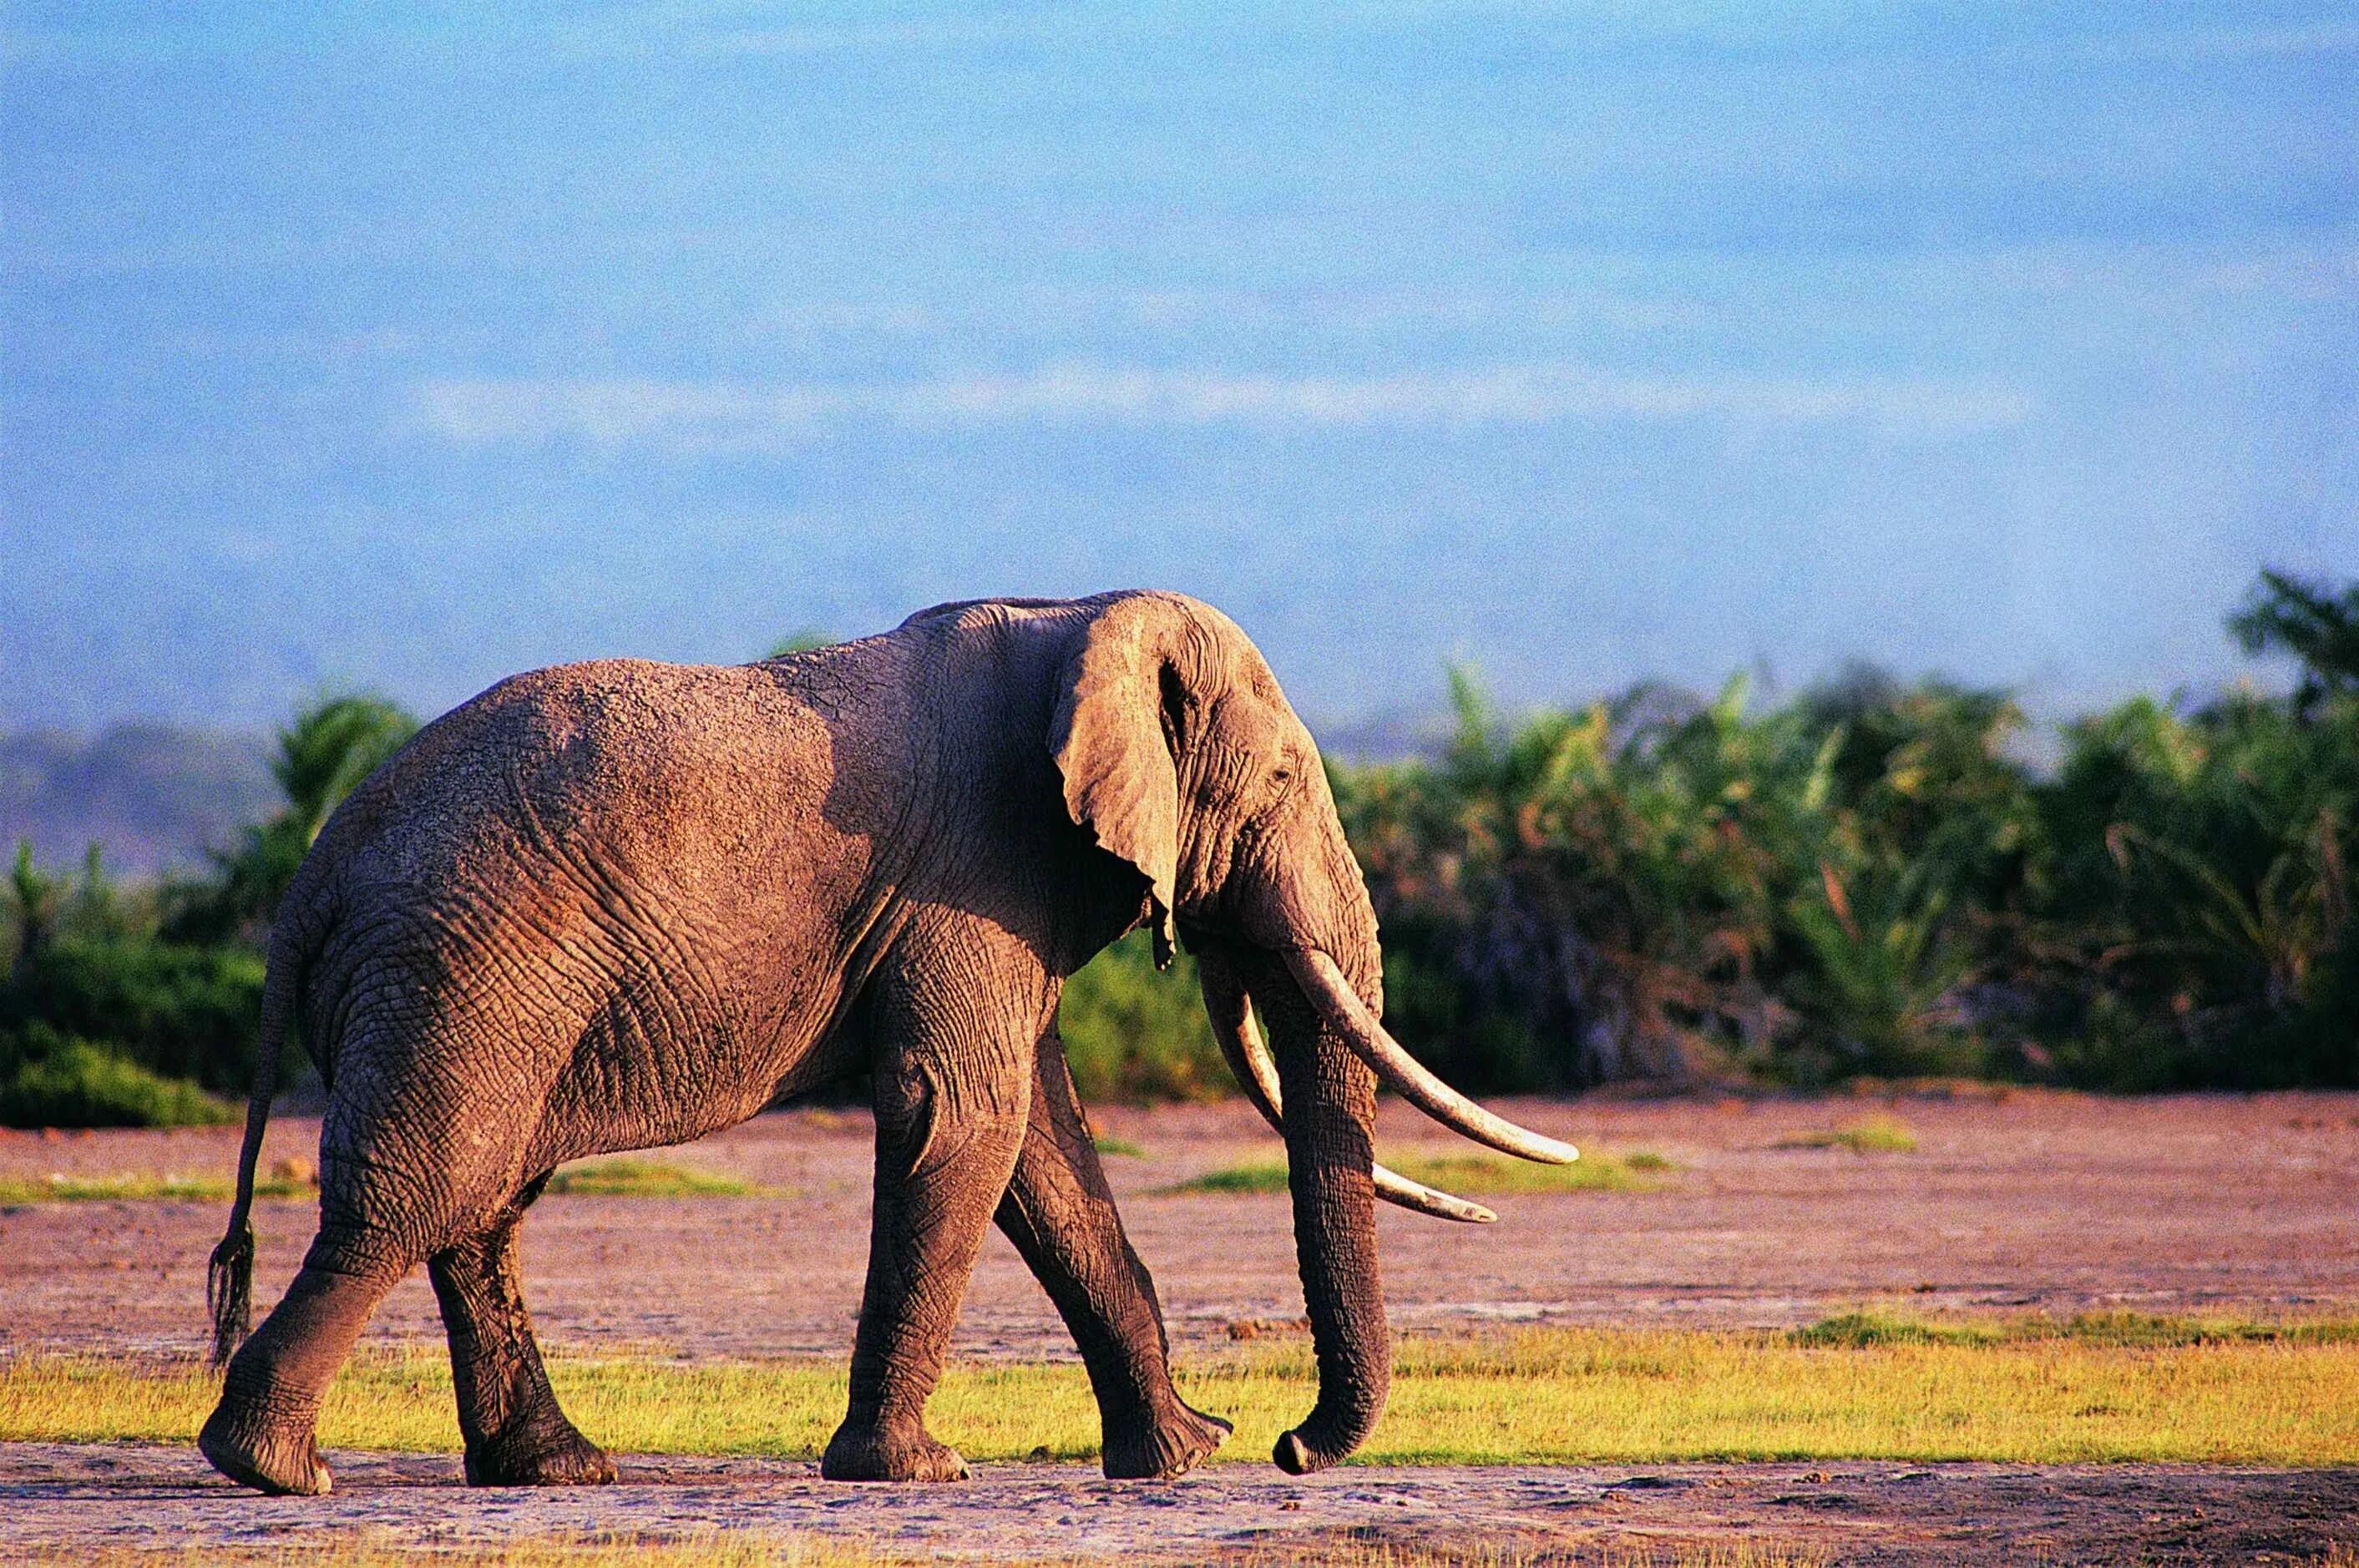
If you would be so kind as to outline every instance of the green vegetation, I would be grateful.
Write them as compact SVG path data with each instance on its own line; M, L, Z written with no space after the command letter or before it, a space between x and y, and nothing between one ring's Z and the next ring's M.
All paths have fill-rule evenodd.
M237 937L257 946L281 896L337 805L415 735L419 723L398 705L375 695L357 693L322 697L307 705L279 735L271 769L287 803L266 822L246 829L236 850L217 855L214 878L182 889L171 925L182 938L216 942Z
M2359 1463L2359 1323L2190 1324L2129 1319L1861 1330L1862 1318L1796 1333L1542 1329L1400 1343L1388 1412L1358 1462L1370 1464L1649 1463L1682 1460L1868 1459L2067 1463L2148 1460L2334 1466ZM623 1452L815 1455L842 1415L846 1371L835 1362L694 1363L559 1358L549 1368L570 1413L603 1443ZM0 1440L187 1442L214 1399L218 1377L195 1364L24 1356L0 1366ZM1062 1364L966 1364L949 1370L929 1411L935 1432L977 1461L1082 1460L1096 1453L1098 1418L1082 1369ZM321 1441L331 1447L444 1452L457 1447L446 1356L423 1349L409 1354L363 1353L334 1386L322 1418ZM1310 1405L1316 1374L1310 1346L1296 1340L1252 1341L1214 1358L1185 1357L1180 1388L1190 1402L1236 1421L1222 1460L1264 1463L1271 1441Z
M620 1158L563 1167L552 1175L545 1191L550 1195L645 1197L726 1197L771 1195L766 1189L751 1182L668 1163Z
M1126 1158L1143 1158L1147 1151L1136 1142L1119 1138L1099 1135L1093 1139L1094 1149L1101 1156Z
M84 1178L54 1173L44 1180L0 1176L0 1208L36 1203L105 1201L168 1201L226 1202L233 1194L233 1182L226 1177L183 1177L168 1174L134 1173ZM309 1181L275 1175L256 1180L255 1196L265 1199L309 1199L317 1193L317 1186Z
M1210 1171L1176 1184L1167 1191L1176 1193L1283 1193L1288 1191L1288 1166L1283 1157L1248 1160Z
M1777 1139L1775 1147L1789 1149L1845 1149L1858 1155L1877 1152L1913 1152L1919 1145L1915 1131L1893 1117L1875 1116L1852 1121L1833 1129L1799 1133Z
M780 659L832 646L842 640L825 629L805 627L797 630L771 644L762 657L766 659Z
M762 1185L674 1164L629 1158L583 1162L561 1168L551 1178L545 1191L553 1195L611 1197L766 1197L788 1195ZM54 1174L45 1179L0 1178L0 1206L46 1202L80 1201L227 1201L234 1189L228 1177L190 1177L148 1172L94 1177ZM309 1174L277 1171L257 1179L255 1192L262 1198L309 1198L318 1191Z
M1543 1165L1502 1156L1473 1153L1379 1155L1385 1163L1408 1179L1463 1194L1485 1194L1606 1191L1647 1191L1658 1184L1646 1177L1673 1169L1671 1161L1657 1152L1641 1150L1625 1156L1584 1149L1582 1160L1569 1166ZM1177 1193L1272 1193L1288 1192L1288 1166L1283 1155L1246 1160L1202 1173L1168 1190Z
M415 723L390 703L363 695L313 702L281 734L273 768L287 804L266 822L247 829L237 849L220 855L209 877L124 887L108 877L96 844L74 877L46 874L20 843L5 889L5 972L0 972L0 1123L12 1126L170 1126L221 1122L236 1113L219 1094L243 1095L250 1084L264 964L258 944L278 897L335 805L415 730Z
M2066 726L2052 771L2023 760L2024 716L2007 695L1855 671L1774 706L1752 704L1741 678L1707 702L1647 687L1582 709L1503 724L1463 675L1454 681L1458 734L1439 760L1334 771L1337 800L1375 894L1386 942L1387 1016L1401 1038L1453 1082L1478 1092L1564 1088L1635 1076L1731 1076L1809 1086L1862 1075L1983 1074L2114 1089L2359 1083L2359 923L2350 919L2359 795L2359 586L2338 596L2268 573L2230 626L2249 648L2301 660L2298 688L2283 700L2240 690L2201 707L2141 698Z
M1132 932L1095 958L1068 983L1060 1008L1059 1028L1077 1086L1084 1096L1137 1102L1217 1099L1235 1091L1205 1018L1192 958L1177 953L1168 973L1156 972L1147 932Z
M1842 1314L1789 1333L1788 1342L1802 1347L1863 1348L1893 1345L1999 1345L2064 1342L2116 1348L2158 1348L2227 1345L2359 1345L2359 1321L2330 1318L2262 1322L2243 1319L2169 1317L2119 1310L2080 1313L2062 1320L2043 1316L1940 1321L1864 1312Z
M59 1036L45 1024L34 1023L17 1037L17 1059L13 1072L0 1083L0 1125L17 1127L159 1127L221 1124L235 1120L237 1108L189 1082L162 1076L136 1062L82 1039Z
M2139 697L2064 726L2052 767L2027 762L2027 720L2008 694L1855 670L1779 702L1756 703L1741 678L1706 702L1647 685L1583 708L1503 721L1463 672L1452 677L1456 735L1434 759L1330 769L1340 811L1366 872L1384 932L1388 1021L1407 1045L1470 1093L1557 1091L1622 1079L1742 1080L1809 1088L1853 1079L1973 1075L2114 1090L2359 1084L2359 921L2352 918L2359 801L2359 584L2338 591L2266 572L2228 627L2248 651L2297 665L2285 697L2241 689L2205 704ZM219 1116L216 1102L159 1083L235 1095L248 1085L262 966L257 947L279 893L337 802L413 732L410 717L382 699L354 694L314 702L281 734L274 768L286 805L195 881L118 888L93 854L77 877L45 873L21 847L0 907L0 1120L152 1124ZM1078 1083L1091 1098L1190 1101L1232 1094L1184 953L1162 975L1136 932L1091 963L1066 988L1060 1023Z
M1656 1151L1643 1150L1623 1155L1585 1148L1579 1161L1568 1166L1545 1165L1500 1155L1468 1153L1432 1155L1407 1153L1385 1161L1408 1179L1456 1192L1482 1195L1591 1191L1649 1191L1661 1183L1647 1178L1672 1170L1672 1162Z

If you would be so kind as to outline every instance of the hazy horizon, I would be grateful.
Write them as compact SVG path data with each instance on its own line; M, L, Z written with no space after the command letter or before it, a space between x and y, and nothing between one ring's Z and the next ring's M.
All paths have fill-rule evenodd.
M2359 21L2326 4L2018 5L1442 5L1290 8L778 8L691 2L567 15L530 5L482 20L392 5L348 21L224 6L12 6L0 47L0 730L147 719L254 731L326 683L371 685L430 715L516 669L586 656L742 660L799 628L861 635L944 598L1168 585L1219 603L1257 637L1305 714L1331 727L1440 708L1446 660L1471 660L1506 705L1572 701L1651 678L1704 691L1746 668L1795 688L1853 659L2017 689L2044 714L2255 674L2220 626L2264 563L2338 580L2359 571Z

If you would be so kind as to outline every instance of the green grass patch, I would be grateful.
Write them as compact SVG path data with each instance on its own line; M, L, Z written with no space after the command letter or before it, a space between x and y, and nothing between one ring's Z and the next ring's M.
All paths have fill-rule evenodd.
M1126 1158L1143 1158L1147 1151L1136 1142L1119 1138L1101 1135L1093 1138L1093 1148L1102 1156Z
M593 1161L565 1167L552 1176L546 1191L552 1194L608 1197L735 1197L780 1195L774 1190L738 1179L663 1162L622 1159ZM0 1177L0 1206L61 1201L230 1201L234 1188L228 1178L144 1173L86 1177L53 1174L46 1178ZM309 1198L317 1192L316 1185L308 1181L274 1176L256 1180L258 1198Z
M1788 1342L1802 1347L1857 1349L1888 1345L1991 1346L2062 1342L2119 1349L2183 1348L2231 1345L2359 1345L2359 1320L2322 1319L2278 1322L2161 1316L2125 1311L2105 1311L2058 1318L2038 1315L2006 1319L1938 1321L1866 1312L1841 1314L1788 1333Z
M1889 1116L1873 1116L1850 1122L1835 1128L1797 1134L1779 1138L1773 1147L1783 1149L1846 1149L1858 1155L1877 1152L1912 1152L1919 1147L1916 1133L1904 1123Z
M1851 1459L2025 1463L2154 1462L2327 1465L2359 1464L2359 1322L2201 1323L2104 1313L2076 1320L1906 1324L1899 1319L1841 1319L1800 1332L1542 1329L1401 1342L1388 1413L1358 1460L1373 1464L1544 1464ZM618 1452L815 1456L842 1414L847 1381L840 1361L715 1364L558 1357L549 1370L576 1424ZM26 1355L0 1366L0 1440L188 1442L214 1399L218 1377L198 1364ZM965 1364L950 1368L929 1410L934 1431L976 1461L1082 1460L1096 1454L1099 1421L1082 1370L1068 1365ZM329 1446L413 1452L455 1450L458 1440L445 1356L425 1351L359 1356L332 1390L321 1431ZM1314 1399L1316 1371L1306 1344L1255 1341L1212 1356L1182 1356L1179 1384L1189 1401L1237 1422L1222 1459L1256 1463Z
M0 1207L39 1203L89 1201L165 1201L228 1202L234 1192L232 1181L216 1177L183 1177L170 1174L130 1173L99 1176L75 1176L54 1173L45 1178L0 1177ZM260 1198L309 1198L317 1193L316 1186L307 1181L274 1178L256 1180L255 1193Z
M1570 1165L1549 1165L1492 1154L1455 1153L1436 1156L1409 1153L1385 1161L1404 1177L1452 1192L1483 1195L1586 1191L1647 1191L1659 1184L1647 1177L1672 1170L1671 1162L1658 1152L1641 1150L1628 1155L1585 1149L1580 1160Z
M1206 1171L1164 1190L1172 1193L1282 1193L1288 1190L1288 1168L1283 1158L1276 1160L1260 1159L1245 1161Z
M1675 1168L1667 1157L1646 1149L1625 1155L1585 1149L1581 1160L1569 1166L1545 1165L1503 1156L1473 1153L1380 1155L1383 1162L1408 1179L1459 1193L1487 1195L1544 1192L1650 1190L1660 1183L1649 1179ZM1282 1156L1256 1158L1211 1171L1166 1190L1177 1193L1278 1193L1288 1191L1288 1166Z
M687 1197L731 1197L776 1195L770 1190L751 1182L669 1163L617 1158L563 1167L552 1175L545 1191L551 1195L666 1198Z

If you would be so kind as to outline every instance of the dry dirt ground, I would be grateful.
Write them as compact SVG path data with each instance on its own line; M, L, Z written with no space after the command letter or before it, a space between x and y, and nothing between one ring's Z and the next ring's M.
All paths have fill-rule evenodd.
M1658 1149L1678 1164L1658 1191L1495 1197L1496 1227L1458 1227L1385 1210L1383 1252L1395 1325L1406 1332L1531 1322L1723 1326L1793 1324L1866 1303L1929 1312L2093 1309L2276 1314L2359 1307L2359 1095L2195 1096L2129 1101L2017 1092L1897 1100L1508 1103L1509 1115L1598 1149ZM108 1530L167 1529L196 1540L294 1519L384 1524L404 1539L758 1520L779 1530L811 1525L929 1549L1127 1554L1158 1541L1183 1552L1324 1530L1762 1538L1817 1542L1843 1560L2009 1561L2090 1561L2250 1560L2256 1551L2317 1549L2316 1520L2359 1518L2359 1478L2342 1473L1860 1465L1343 1473L1305 1484L1255 1467L1224 1468L1171 1487L1108 1487L1086 1475L1026 1465L925 1495L827 1489L792 1464L660 1461L634 1467L640 1483L598 1498L462 1497L448 1459L347 1459L348 1489L324 1504L250 1504L215 1487L190 1454L159 1449L0 1448L0 1548ZM695 1358L847 1353L864 1258L869 1128L859 1115L805 1111L766 1116L666 1158L791 1191L790 1199L544 1199L527 1225L527 1289L546 1343L569 1349L647 1348ZM223 1204L43 1203L0 1214L0 1351L187 1352L202 1344L202 1272ZM1284 1197L1169 1195L1180 1179L1276 1147L1241 1106L1102 1112L1101 1131L1146 1151L1107 1160L1137 1249L1155 1270L1181 1357L1242 1322L1292 1319L1300 1312ZM235 1133L0 1134L0 1175L227 1172ZM994 1236L973 1287L957 1349L966 1356L1069 1356L1060 1325L1009 1247ZM1784 1139L1876 1112L1905 1120L1920 1142L1906 1155L1778 1147ZM262 1206L257 1298L274 1300L309 1241L310 1211L289 1202ZM440 1340L422 1274L394 1293L371 1333L378 1342ZM1414 1113L1387 1105L1379 1141L1386 1149L1447 1147ZM293 1115L274 1122L266 1160L311 1154L317 1123Z
M1549 1468L1349 1467L1297 1481L1263 1467L1219 1465L1175 1484L1107 1483L1093 1468L1067 1465L982 1465L972 1481L945 1486L868 1487L821 1483L812 1465L757 1458L624 1460L622 1484L611 1489L465 1493L451 1459L332 1454L340 1491L330 1499L267 1499L236 1492L190 1451L151 1447L0 1444L0 1555L29 1546L253 1545L346 1530L381 1544L426 1549L627 1530L658 1538L824 1536L861 1542L893 1559L1094 1559L1192 1563L1237 1555L1315 1562L1322 1545L1512 1550L1572 1557L1741 1541L1829 1563L1945 1564L2299 1563L2359 1532L2359 1472L2290 1472L2168 1466L1901 1465L1853 1464Z

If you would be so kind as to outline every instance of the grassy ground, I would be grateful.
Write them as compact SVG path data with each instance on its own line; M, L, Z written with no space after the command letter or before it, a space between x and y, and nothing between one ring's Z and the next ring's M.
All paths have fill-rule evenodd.
M1659 1184L1655 1178L1676 1168L1667 1157L1647 1149L1621 1153L1584 1150L1579 1162L1559 1167L1488 1154L1386 1154L1386 1164L1411 1180L1460 1193L1475 1195L1592 1191L1647 1191ZM1288 1191L1288 1166L1282 1155L1242 1161L1201 1174L1168 1190L1182 1193L1282 1192Z
M233 1181L222 1177L184 1177L169 1174L135 1173L107 1176L79 1177L56 1174L44 1178L0 1177L0 1207L52 1202L103 1201L188 1201L228 1203L233 1195ZM316 1195L317 1187L307 1181L277 1179L258 1179L255 1192L261 1198L309 1198Z
M2030 1462L2180 1461L2309 1465L2359 1464L2359 1322L2203 1323L2111 1314L2063 1323L1931 1323L1856 1315L1791 1333L1538 1329L1467 1338L1404 1340L1388 1413L1361 1460L1382 1465L1864 1459ZM838 1363L698 1364L558 1358L550 1374L576 1422L618 1452L812 1455L843 1410L844 1373ZM27 1356L0 1366L0 1440L187 1442L214 1398L214 1376L196 1365ZM978 1461L1080 1460L1096 1453L1097 1415L1078 1367L1018 1364L954 1367L931 1406L936 1432ZM328 1446L430 1452L457 1445L447 1367L438 1352L361 1356L332 1393L321 1431ZM1304 1343L1248 1345L1182 1374L1187 1398L1237 1422L1222 1458L1256 1461L1311 1404L1314 1372Z
M1886 1116L1870 1116L1830 1129L1802 1133L1779 1139L1775 1147L1816 1149L1843 1148L1858 1154L1887 1152L1903 1153L1915 1151L1919 1144L1915 1132L1903 1122Z
M551 1179L546 1191L550 1194L614 1197L713 1197L794 1195L750 1182L666 1162L618 1158L561 1168ZM234 1183L226 1177L185 1177L170 1174L132 1173L105 1176L0 1177L0 1207L50 1202L99 1201L193 1201L227 1203L234 1194ZM255 1193L261 1198L313 1198L319 1190L311 1180L274 1175L257 1179Z
M633 1159L614 1159L577 1164L560 1169L551 1178L546 1190L549 1194L610 1197L787 1196L752 1182L665 1162Z

